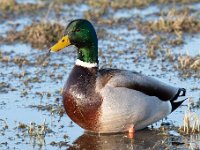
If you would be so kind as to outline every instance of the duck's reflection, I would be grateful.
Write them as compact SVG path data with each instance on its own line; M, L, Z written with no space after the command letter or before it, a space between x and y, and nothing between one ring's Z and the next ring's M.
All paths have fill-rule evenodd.
M86 133L85 133L73 142L73 146L68 149L73 150L83 150L81 149L90 150L111 150L130 149L144 149L151 148L149 149L156 148L160 148L163 146L158 143L162 141L166 138L166 137L162 135L158 132L154 130L145 129L145 130L140 131L136 132L133 138L130 138L128 134L127 133L111 135L97 135Z

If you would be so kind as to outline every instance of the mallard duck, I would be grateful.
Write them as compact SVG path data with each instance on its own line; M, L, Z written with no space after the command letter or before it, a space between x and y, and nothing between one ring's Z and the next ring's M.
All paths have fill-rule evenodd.
M178 88L171 86L152 78L133 71L114 69L98 69L98 40L97 35L93 26L89 21L82 19L77 19L70 22L65 31L65 35L55 45L50 48L50 52L57 52L70 45L73 45L77 47L77 59L65 85L63 91L63 103L66 112L71 119L81 127L90 132L101 133L106 133L127 132L132 126L136 131L144 128L151 124L156 122L168 115L181 105L184 100L177 101L177 98L181 96L185 96L186 90L183 88Z

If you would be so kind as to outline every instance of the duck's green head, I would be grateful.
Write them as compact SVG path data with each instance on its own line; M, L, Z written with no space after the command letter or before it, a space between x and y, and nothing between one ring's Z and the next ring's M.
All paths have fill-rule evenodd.
M93 26L89 21L82 19L78 19L71 22L70 22L65 31L65 35L53 46L50 48L50 52L57 52L70 45L75 45L78 49L78 59L84 62L91 63L98 63L98 41L97 36L95 30Z

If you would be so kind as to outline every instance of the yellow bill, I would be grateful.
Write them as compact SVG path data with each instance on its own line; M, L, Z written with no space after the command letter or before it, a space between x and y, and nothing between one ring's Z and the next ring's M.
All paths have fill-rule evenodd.
M55 45L50 48L50 52L57 52L66 47L70 45L71 45L71 43L67 34L66 36L62 37L62 39L58 41Z

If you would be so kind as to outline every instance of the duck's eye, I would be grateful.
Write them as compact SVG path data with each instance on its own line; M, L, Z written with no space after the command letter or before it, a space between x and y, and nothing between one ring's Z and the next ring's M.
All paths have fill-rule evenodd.
M63 38L62 42L66 41L64 40Z
M75 32L79 32L80 30L78 27L76 30L75 28Z

